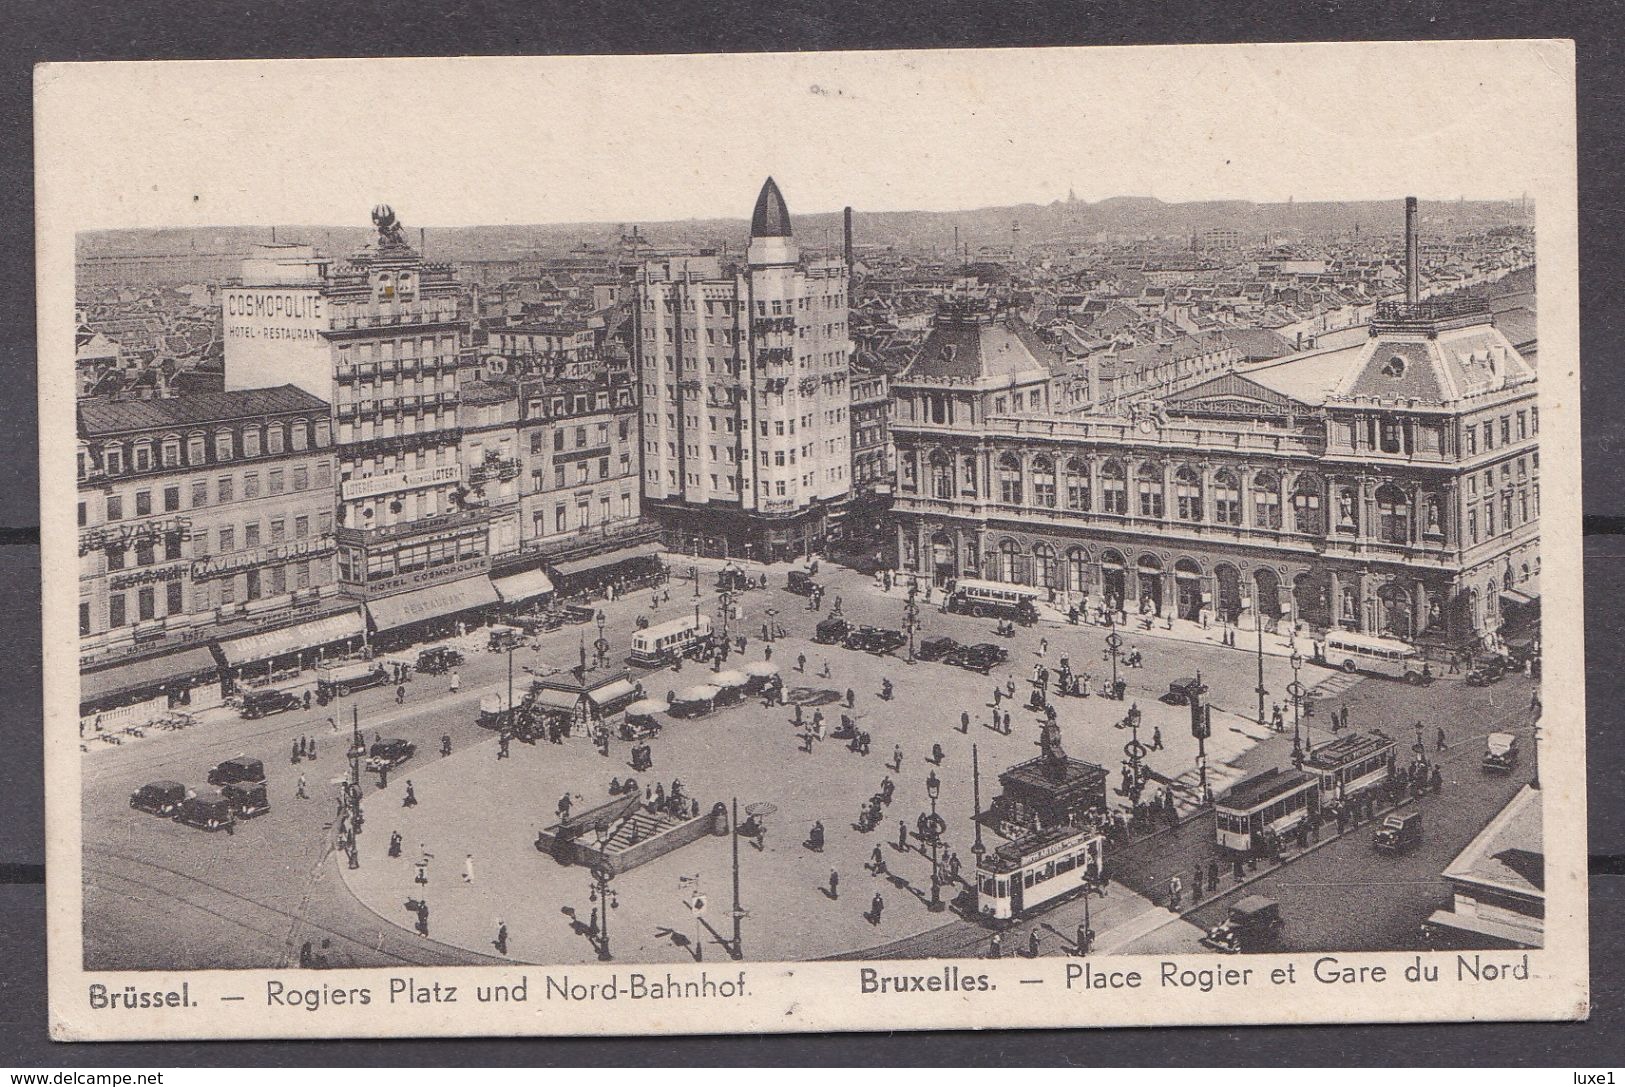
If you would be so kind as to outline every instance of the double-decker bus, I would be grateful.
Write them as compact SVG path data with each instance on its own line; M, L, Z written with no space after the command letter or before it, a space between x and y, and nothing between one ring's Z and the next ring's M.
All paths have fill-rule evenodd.
M1258 773L1239 782L1215 802L1216 842L1222 849L1247 855L1260 848L1267 831L1278 837L1289 833L1321 809L1320 779L1317 775L1299 770L1287 770L1277 767Z
M1414 686L1423 682L1424 661L1418 651L1407 643L1397 640L1345 632L1329 633L1324 644L1324 659L1329 666L1339 668L1348 673L1363 672L1403 679Z
M1019 918L1103 882L1105 838L1098 830L1063 826L1036 832L1005 844L983 856L976 869L976 901L978 913L988 920L1001 922Z
M1030 626L1038 620L1038 614L1035 602L1038 592L1031 588L1017 585L966 578L959 578L954 584L946 603L946 609L951 612L979 617L994 617L1014 620Z

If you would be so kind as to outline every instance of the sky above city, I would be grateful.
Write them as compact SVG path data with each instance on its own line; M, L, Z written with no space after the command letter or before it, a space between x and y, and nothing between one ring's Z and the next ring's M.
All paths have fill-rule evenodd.
M1133 194L1175 201L1216 199L1283 200L1518 198L1565 174L1541 152L1572 120L1550 115L1551 85L1557 80L1573 100L1566 44L1472 42L1379 45L1007 50L578 58L170 63L48 66L37 75L39 160L66 190L53 194L83 228L273 224L365 225L372 204L390 202L410 227L591 221L626 222L747 216L764 176L777 177L792 212L954 210L1060 199L1073 189L1083 201Z

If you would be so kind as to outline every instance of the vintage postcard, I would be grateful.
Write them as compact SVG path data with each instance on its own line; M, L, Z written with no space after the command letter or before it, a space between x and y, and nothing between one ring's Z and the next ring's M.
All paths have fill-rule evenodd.
M36 75L52 1029L58 1039L679 1033L1583 1018L1587 1004L1574 49L1562 41L743 55L46 65Z

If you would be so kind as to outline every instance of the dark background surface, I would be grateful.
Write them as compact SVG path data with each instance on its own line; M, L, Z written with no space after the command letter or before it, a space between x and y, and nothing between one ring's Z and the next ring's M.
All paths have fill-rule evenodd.
M0 657L5 664L0 784L0 931L0 1065L55 1067L239 1065L887 1065L1069 1064L1074 1065L1618 1065L1625 1051L1620 916L1625 900L1622 745L1613 733L1625 684L1618 666L1625 615L1625 475L1618 471L1625 442L1625 385L1616 348L1624 318L1619 287L1625 201L1620 192L1625 4L1539 2L1277 3L1171 0L1125 5L1056 0L1005 0L992 4L726 1L708 4L672 0L636 9L607 3L474 0L432 6L275 0L244 4L208 2L124 3L60 0L52 6L9 4L0 65L0 366L9 395L0 401ZM35 386L31 67L36 61L551 53L678 52L1138 44L1143 43L1519 37L1574 38L1578 55L1580 233L1586 546L1593 1015L1588 1023L904 1034L509 1041L375 1041L225 1044L57 1045L46 1034Z

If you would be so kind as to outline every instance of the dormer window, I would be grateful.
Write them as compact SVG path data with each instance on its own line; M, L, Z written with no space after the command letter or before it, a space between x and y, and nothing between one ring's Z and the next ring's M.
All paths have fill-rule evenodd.
M1393 355L1382 368L1381 372L1388 377L1397 379L1404 376L1406 365L1405 359L1398 355Z

